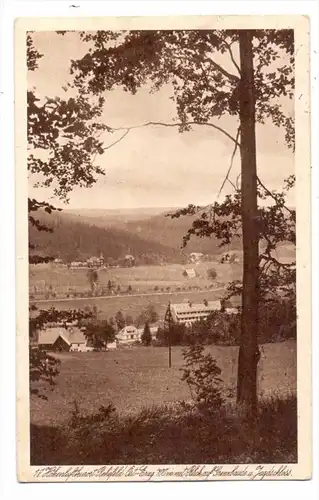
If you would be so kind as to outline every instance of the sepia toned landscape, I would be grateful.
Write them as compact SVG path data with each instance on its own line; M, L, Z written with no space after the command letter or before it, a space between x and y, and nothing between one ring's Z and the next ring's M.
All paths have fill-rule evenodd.
M26 37L28 71L29 283L30 464L36 465L297 463L297 363L295 149L294 124L294 29L194 30L71 31L32 31Z

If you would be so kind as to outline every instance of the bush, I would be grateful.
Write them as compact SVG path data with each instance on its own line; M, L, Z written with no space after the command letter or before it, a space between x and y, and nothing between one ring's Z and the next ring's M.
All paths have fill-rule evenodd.
M222 406L221 386L222 381L220 377L221 371L217 364L216 360L209 354L204 355L204 346L201 344L196 344L194 343L183 350L183 357L185 361L185 367L181 369L183 373L182 380L188 384L192 397L199 410L210 412L214 412Z
M207 270L207 275L209 279L214 280L217 278L217 273L215 269L213 268L211 268Z
M144 409L135 415L119 416L111 404L90 415L83 415L76 403L68 424L60 428L37 426L31 425L31 465L59 465L150 464L196 464L297 463L297 403L295 395L284 398L273 398L259 402L258 414L253 433L251 422L244 418L234 405L225 405L216 410L213 419L211 414L200 412L194 404L182 401L169 405Z

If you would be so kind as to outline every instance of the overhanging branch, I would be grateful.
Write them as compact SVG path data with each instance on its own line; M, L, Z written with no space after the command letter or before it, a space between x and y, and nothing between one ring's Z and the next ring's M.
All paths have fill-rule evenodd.
M160 126L172 128L184 126L192 126L194 125L207 126L219 131L227 137L238 147L240 147L240 143L238 141L238 133L236 139L224 129L216 125L209 122L205 122L193 121L182 123L184 122L167 123L161 122L150 121L142 124L129 127L115 127L117 128L110 127L110 130L117 131L121 131L125 130L126 132L122 137L122 138L115 142L115 144L121 140L127 135L128 131L136 129L143 128L150 126Z
M115 145L123 140L129 132L130 130L131 129L127 128L125 133L118 139L109 145L104 148L103 147L104 151L105 151L109 149ZM115 130L117 129L113 129L111 130Z

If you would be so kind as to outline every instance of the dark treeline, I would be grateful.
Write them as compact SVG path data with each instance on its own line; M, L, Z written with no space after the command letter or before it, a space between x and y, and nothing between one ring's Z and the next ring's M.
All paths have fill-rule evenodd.
M36 253L60 258L66 262L85 259L102 253L105 259L121 259L127 254L132 254L135 258L137 263L150 264L164 262L183 262L184 257L180 249L174 249L156 242L147 241L132 233L112 227L106 228L102 228L85 223L69 220L65 215L55 214L50 219L50 226L53 230L52 232L44 231L38 231L33 226L29 225L29 237L34 247ZM41 215L41 221L46 218Z

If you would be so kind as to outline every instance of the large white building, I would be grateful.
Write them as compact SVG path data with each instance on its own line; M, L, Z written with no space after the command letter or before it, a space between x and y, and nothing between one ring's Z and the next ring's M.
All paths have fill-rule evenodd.
M170 307L173 322L183 324L189 326L194 323L201 320L206 320L212 312L221 310L221 301L206 301L206 300L200 303L193 303L190 301L182 303L176 304L171 304ZM237 313L237 308L232 308L226 307L225 312L232 314Z

